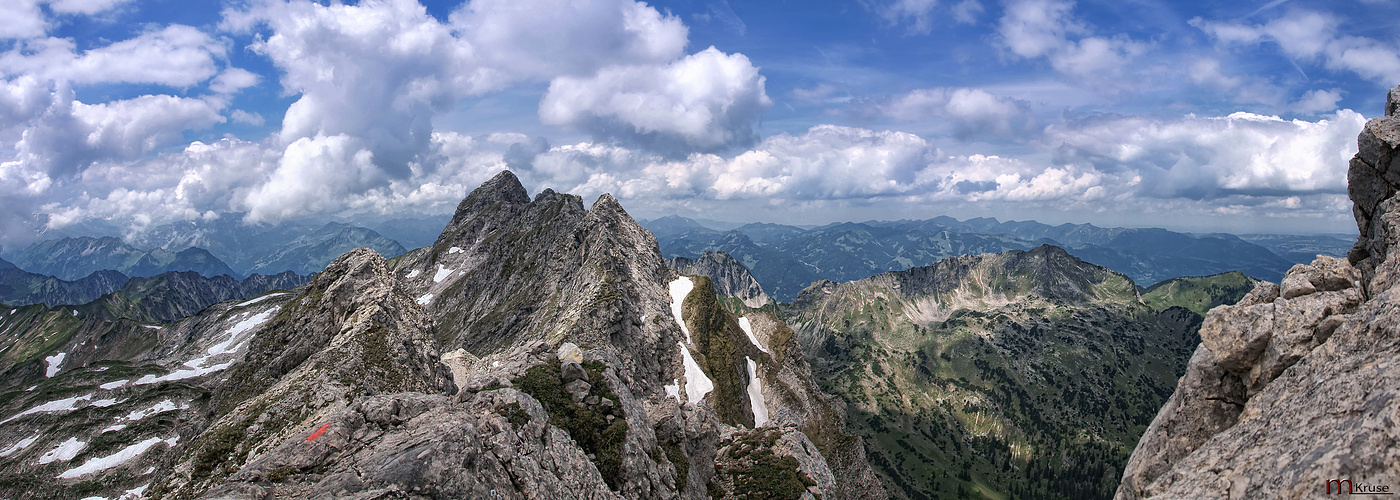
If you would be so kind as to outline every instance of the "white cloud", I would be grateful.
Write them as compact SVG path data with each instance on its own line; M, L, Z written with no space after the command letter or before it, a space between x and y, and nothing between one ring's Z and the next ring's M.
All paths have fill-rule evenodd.
M1341 21L1331 14L1301 9L1291 9L1282 16L1261 24L1248 24L1236 22L1218 22L1195 18L1189 22L1225 46L1254 45L1266 41L1274 42L1282 53L1293 60L1305 63L1321 63L1328 69L1335 71L1348 71L1370 80L1389 86L1400 79L1400 55L1396 54L1393 44L1369 38L1337 34Z
M39 2L32 0L8 0L0 3L0 18L6 21L0 24L0 39L15 38L26 38L42 36L47 28L47 23L39 7Z
M1366 119L1351 110L1340 110L1326 119L1311 122L1300 120L1287 121L1274 117L1238 112L1225 117L1204 117L1188 116L1174 120L1152 120L1144 118L1113 118L1047 128L1047 142L1058 145L1058 161L1067 164L1090 164L1105 172L1131 171L1143 177L1143 194L1151 197L1209 199L1235 194L1264 195L1283 193L1345 193L1347 163L1356 150L1355 139Z
M894 0L893 2L879 7L878 12L885 21L891 25L897 25L902 22L909 22L908 30L912 33L927 34L931 32L932 26L932 12L938 4L938 0Z
M686 149L711 149L752 142L754 134L752 127L760 112L772 103L764 91L765 79L743 54L724 54L712 47L666 65L610 66L587 78L561 77L554 80L540 105L540 119L547 124L579 126L606 137L622 137L650 146L668 149L678 142Z
M951 8L951 13L955 21L961 24L975 24L980 16L985 10L981 3L977 0L963 0Z
M242 89L257 85L261 78L256 74L241 68L231 68L226 69L222 72L210 83L209 88L216 93L227 94L235 93Z
M1296 102L1291 105L1292 109L1296 112L1304 114L1315 114L1333 111L1337 109L1337 103L1342 97L1341 92L1337 89L1324 90L1320 89L1315 89L1305 94Z
M674 16L664 15L645 3L628 0L591 0L561 3L542 0L474 0L449 17L453 30L475 49L482 65L513 78L550 78L561 75L587 75L603 67L618 64L665 63L681 56L687 43L688 29Z
M23 129L22 137L14 145L14 168L51 177L70 176L80 172L93 162L106 159L132 159L178 141L185 130L206 128L225 121L220 114L221 102L161 95L148 95L105 103L86 104L74 99L71 89L61 83L49 88L37 85L33 80L20 79L6 85L11 96L24 96L10 102L5 114L21 119L7 124L9 129Z
M572 109L575 114L628 125L594 132L632 137L652 133L708 146L751 133L753 100L767 104L757 72L742 55L713 57L708 52L681 59L688 31L679 20L642 3L625 0L589 0L562 5L539 1L478 0L463 5L443 24L413 0L371 0L352 5L270 0L225 13L223 27L243 34L265 26L271 34L252 46L282 70L281 87L300 96L287 110L275 142L285 150L274 171L245 199L251 218L270 220L311 213L409 203L437 203L453 172L437 172L459 162L445 151L460 145L457 134L434 134L432 119L463 98L492 92L517 83L567 80L583 86L602 80L628 82L633 87L620 89L590 88L596 107ZM612 106L636 95L693 108L656 116ZM503 168L499 152L490 166L477 164L469 172ZM738 74L710 73L738 69ZM756 86L757 96L743 94Z
M1072 16L1074 2L1051 0L1014 0L1006 5L1004 14L997 27L997 33L1002 44L1012 54L1026 59L1046 58L1054 69L1064 74L1079 78L1102 81L1119 73L1128 63L1146 50L1147 45L1120 34L1112 37L1093 36L1090 27Z
M1024 130L1031 122L1028 106L1013 99L998 96L981 89L971 88L931 88L912 91L878 106L878 112L890 118L903 121L920 121L934 119L944 119L955 123L955 134L961 138L977 133L993 133L1005 135Z
M256 126L261 126L265 124L265 119L261 114L254 112L249 112L239 109L231 112L229 117L233 122Z
M24 74L46 79L71 81L75 83L149 83L187 88L206 80L217 72L216 60L224 57L226 50L222 43L194 27L172 25L159 30L143 33L134 38L79 53L71 39L47 38L22 41L13 49L0 56L0 72L12 75Z

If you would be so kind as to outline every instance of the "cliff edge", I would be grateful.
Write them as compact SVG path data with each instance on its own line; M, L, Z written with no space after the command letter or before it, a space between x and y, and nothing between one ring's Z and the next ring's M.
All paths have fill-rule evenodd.
M1359 150L1348 168L1349 193L1361 236L1345 260L1319 256L1312 264L1292 267L1279 284L1262 282L1238 304L1211 309L1200 330L1202 340L1177 388L1139 442L1125 470L1116 498L1303 498L1329 494L1395 491L1400 485L1400 360L1400 254L1390 251L1400 247L1400 171L1400 89L1390 90L1384 116L1370 120L1358 138Z

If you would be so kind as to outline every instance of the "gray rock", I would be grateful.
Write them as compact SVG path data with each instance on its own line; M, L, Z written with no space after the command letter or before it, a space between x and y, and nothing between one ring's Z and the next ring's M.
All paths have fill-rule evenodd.
M1290 270L1276 292L1261 286L1237 305L1213 309L1201 329L1202 344L1176 391L1136 447L1117 493L1117 499L1230 497L1289 498L1321 497L1329 481L1394 487L1400 479L1400 424L1400 256L1392 251L1400 241L1400 203L1394 195L1400 172L1394 160L1400 147L1400 118L1397 111L1399 86L1388 94L1386 116L1369 121L1359 138L1359 150L1348 171L1349 189L1361 234L1347 262L1324 258Z

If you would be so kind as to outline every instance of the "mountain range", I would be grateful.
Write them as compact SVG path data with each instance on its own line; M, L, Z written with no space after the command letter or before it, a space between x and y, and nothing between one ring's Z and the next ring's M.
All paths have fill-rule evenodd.
M162 326L132 320L133 310L107 311L100 303L52 308L34 305L0 311L0 439L0 496L59 498L139 496L147 498L384 497L475 498L541 498L567 494L587 498L800 498L882 498L884 489L867 462L861 439L844 432L844 404L819 390L791 330L770 311L734 314L723 307L708 277L680 275L666 267L654 240L607 194L586 210L578 197L545 190L532 200L508 171L469 194L434 244L388 260L367 249L350 250L295 290L217 304ZM144 301L169 292L151 291Z
M62 280L74 281L101 270L114 270L131 277L148 277L172 271L193 271L207 277L226 275L238 277L256 274L270 275L290 271L299 274L310 274L318 271L341 254L355 248L366 247L389 257L404 253L404 246L367 228L334 222L313 226L296 224L241 226L232 215L214 221L182 222L159 226L141 234L134 242L152 250L143 250L115 236L74 236L35 243L13 256L13 265L35 274L50 275Z
M1048 225L1032 221L1007 223L984 217L962 221L945 216L924 220L876 221L831 224L814 228L760 223L747 224L728 231L719 231L683 217L671 216L641 222L656 234L664 256L696 259L706 251L725 251L745 265L768 293L781 302L791 302L802 289L816 280L850 281L885 272L926 265L950 256L1031 249L1043 244L1059 246L1082 259L1123 273L1144 286L1179 276L1203 276L1238 270L1256 278L1277 281L1292 264L1308 262L1318 254L1339 256L1351 249L1351 242L1331 236L1250 235L1248 239L1226 234L1193 235L1154 228L1102 228L1087 224Z

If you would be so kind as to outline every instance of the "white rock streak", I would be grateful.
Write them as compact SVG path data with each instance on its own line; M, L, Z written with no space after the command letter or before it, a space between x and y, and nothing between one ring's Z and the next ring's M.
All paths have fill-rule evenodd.
M755 424L755 428L762 426L769 420L769 413L763 397L761 383L757 373L757 363L747 356L745 356L749 378L749 382L747 387L747 391L750 401Z
M89 473L96 472L116 467L140 455L150 448L158 443L164 442L169 446L174 446L178 441L178 436L167 439L162 439L154 437L129 446L112 455L94 458L79 466L61 473L57 478L66 479L75 478Z
M752 330L749 320L745 317L740 317L738 320L739 325L746 334L751 342L763 352L766 353L770 353L763 344L759 342Z
M46 370L46 377L52 377L57 374L60 369L66 355L66 353L59 353L55 355L46 357L45 360L47 365Z
M693 402L697 402L703 399L706 394L712 391L714 387L712 381L708 378L690 353L688 348L685 345L678 342L684 361L686 383L684 383L688 401Z
M669 292L673 300L671 308L675 319L685 335L687 344L691 343L691 337L688 328L684 322L682 315L682 305L685 298L694 289L694 283L689 277L681 276L669 284Z

